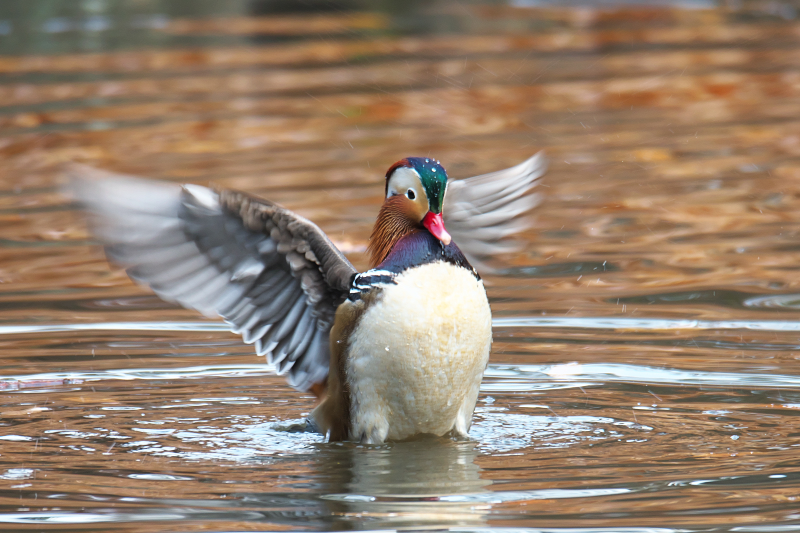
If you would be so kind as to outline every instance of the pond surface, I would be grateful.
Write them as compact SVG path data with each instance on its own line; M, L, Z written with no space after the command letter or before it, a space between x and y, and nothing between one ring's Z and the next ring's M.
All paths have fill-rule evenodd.
M0 5L0 530L129 532L396 529L676 532L693 531L779 532L800 530L800 25L797 2L660 2L654 5L525 1L502 3L434 2L363 12L363 4L306 3L300 13L281 2L36 2ZM318 222L358 267L365 267L365 243L381 200L384 169L405 155L435 156L455 179L511 166L544 148L552 163L540 189L544 197L522 253L497 259L497 273L485 276L495 317L494 348L468 443L429 438L374 447L328 443L300 429L314 399L294 391L224 326L160 301L108 265L75 206L60 193L62 164L69 161L179 182L213 183L261 194Z

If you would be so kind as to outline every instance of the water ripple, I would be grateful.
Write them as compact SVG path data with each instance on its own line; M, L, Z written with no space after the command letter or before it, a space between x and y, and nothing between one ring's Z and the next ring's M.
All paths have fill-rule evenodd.
M578 381L597 383L622 382L648 384L666 384L750 388L792 388L800 386L800 376L775 374L737 373L705 371L695 371L624 364L599 363L595 364L584 364L571 363L554 365L506 365L492 364L486 369L485 377L491 380L503 380L509 383L507 390L515 386L511 383L517 381L527 383L533 381L551 380Z
M786 320L722 320L718 321L690 319L635 318L613 317L562 317L520 316L518 317L495 317L492 322L494 328L563 328L617 330L635 331L640 330L750 330L785 332L800 331L800 321ZM96 323L25 325L0 325L0 335L78 331L139 331L202 332L231 331L227 324L216 322L104 322Z
M485 373L485 380L481 388L485 392L532 390L546 389L550 390L588 386L612 382L622 382L648 384L667 384L747 388L791 388L800 386L800 376L787 374L738 373L688 370L613 363L592 363L588 364L568 363L553 365L529 365L489 364ZM90 381L111 380L167 380L228 377L250 377L266 375L275 372L275 366L267 364L222 364L175 368L114 369L105 371L75 372L58 372L7 376L0 378L0 390L17 390L65 384L79 384Z
M500 503L535 500L596 497L616 495L630 493L631 489L621 488L599 488L595 489L550 489L523 491L503 491L466 494L457 494L432 497L423 497L426 502L434 501L456 503ZM376 497L371 495L355 494L349 493L347 494L330 494L322 495L321 499L340 501L376 501ZM389 500L400 503L405 500L415 502L423 499L418 495L395 495ZM389 498L381 498L385 501Z

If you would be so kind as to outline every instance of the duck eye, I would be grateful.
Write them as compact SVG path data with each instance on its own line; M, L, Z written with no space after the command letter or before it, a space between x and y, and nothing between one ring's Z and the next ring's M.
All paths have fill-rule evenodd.
M410 200L414 200L416 196L414 190L409 188L406 194L406 195Z

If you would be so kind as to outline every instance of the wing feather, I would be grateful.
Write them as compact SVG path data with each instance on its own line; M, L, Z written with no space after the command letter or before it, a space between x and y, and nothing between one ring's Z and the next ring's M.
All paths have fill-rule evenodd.
M445 225L453 239L472 264L491 271L484 261L493 255L517 250L521 243L510 238L528 229L532 224L527 214L541 202L541 195L532 192L546 169L547 163L544 153L540 152L518 165L506 169L462 180L451 181L448 186L443 209Z
M308 347L302 357L294 361L292 365L279 368L280 373L288 370L289 375L288 378L290 385L301 390L307 390L310 386L324 378L327 373L327 369L323 375L322 369L327 361L322 359L323 355L323 347L329 346L330 330L325 330L317 329Z
M336 308L347 296L355 269L317 226L296 214L270 202L233 191L217 191L196 185L179 185L130 177L73 164L68 170L72 191L87 210L92 231L105 246L108 259L124 267L133 280L149 286L161 297L211 316L220 316L248 343L254 343L256 351L278 365L278 373L287 373L290 384L303 391L326 378L330 359L328 339Z

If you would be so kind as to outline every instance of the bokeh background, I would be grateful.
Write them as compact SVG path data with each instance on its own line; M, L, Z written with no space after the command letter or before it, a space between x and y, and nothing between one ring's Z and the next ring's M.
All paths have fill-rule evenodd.
M0 2L0 523L12 529L151 531L440 527L522 527L652 531L793 531L799 522L800 472L797 468L800 302L800 5L796 0L510 1L29 0ZM382 199L384 170L402 156L435 156L455 179L510 167L543 149L551 163L538 189L543 198L521 252L496 259L497 272L485 277L496 319L495 344L470 443L407 444L374 449L326 446L315 436L294 432L314 400L293 392L224 327L157 299L107 263L76 206L62 192L62 165L75 161L123 173L242 189L280 203L317 222L358 267L366 266L364 248Z
M520 275L567 275L568 279L532 282L544 312L621 313L624 300L662 307L657 313L686 314L681 303L699 298L714 303L713 316L720 317L719 303L729 302L735 308L786 304L785 297L754 301L749 293L792 292L797 285L795 241L800 143L797 5L789 2L410 2L360 3L244 1L195 2L140 0L37 1L0 4L0 182L4 191L4 238L18 245L5 250L0 273L6 289L54 289L95 282L105 263L95 260L80 272L51 268L54 254L72 254L86 236L81 220L65 209L58 187L60 165L72 161L145 176L239 188L271 198L319 222L358 265L380 200L382 175L390 164L407 154L437 157L455 179L507 167L545 149L552 168L541 188L545 198L525 253L504 261ZM606 306L608 294L621 298L618 309ZM124 275L108 281L124 285Z

